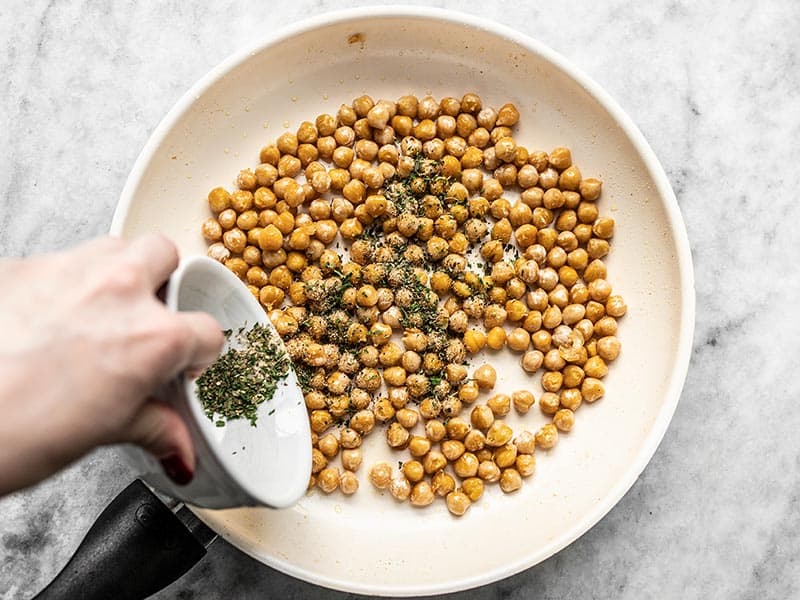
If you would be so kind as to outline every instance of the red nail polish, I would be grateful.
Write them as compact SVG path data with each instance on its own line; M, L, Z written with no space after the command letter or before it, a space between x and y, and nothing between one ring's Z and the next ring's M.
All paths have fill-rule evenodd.
M173 482L181 486L186 485L192 481L193 477L193 473L178 454L171 454L160 461L165 472Z

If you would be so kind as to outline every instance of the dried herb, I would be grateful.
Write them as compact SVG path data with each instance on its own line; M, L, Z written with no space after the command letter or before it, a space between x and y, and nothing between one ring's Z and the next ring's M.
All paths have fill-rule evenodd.
M244 327L234 334L231 330L225 332L229 347L196 381L197 393L206 414L218 426L223 426L226 420L245 418L255 427L259 405L272 399L278 383L288 374L291 363L276 334L269 328L257 323L246 332Z

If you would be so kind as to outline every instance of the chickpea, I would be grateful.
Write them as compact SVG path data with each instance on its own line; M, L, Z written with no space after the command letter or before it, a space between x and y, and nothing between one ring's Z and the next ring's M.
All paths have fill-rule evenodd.
M606 309L604 305L596 301L590 300L586 305L586 318L592 322L596 322L605 316Z
M321 471L327 466L328 462L326 457L320 450L316 448L312 448L312 465L311 469L313 474L317 474Z
M567 388L562 390L559 396L560 404L563 407L575 411L580 407L583 399L580 389L576 388Z
M497 112L496 125L500 126L513 127L518 123L520 116L519 112L515 105L510 103L505 103Z
M319 472L317 476L317 485L324 493L329 494L335 491L339 487L340 475L338 467L327 467Z
M403 336L403 343L406 349L417 352L425 350L428 345L428 340L426 335L419 330L413 329L406 331Z
M420 370L422 361L421 357L418 353L411 351L402 352L400 363L407 373L415 373Z
M434 474L431 479L431 486L434 494L440 497L446 496L455 490L455 479L449 474L442 470Z
M392 468L387 462L378 462L372 466L369 472L369 479L374 486L379 489L386 489L390 484L392 480Z
M446 440L441 443L441 448L442 452L447 459L452 462L456 460L465 453L465 444L458 440Z
M480 479L490 482L496 482L500 480L501 474L500 468L491 460L484 460L479 465L477 474Z
M605 306L606 312L609 316L617 318L624 316L627 311L627 306L623 298L618 295L613 295L608 298Z
M514 439L514 444L517 450L518 454L533 454L535 450L535 436L530 431L524 430Z
M422 462L426 473L430 475L444 468L447 464L447 460L443 454L434 450L430 450L423 458Z
M507 468L514 465L517 457L517 447L513 444L510 443L498 448L494 452L494 461L496 465L502 469Z
M445 366L445 377L448 382L453 385L463 382L466 378L468 373L466 366L459 364L450 363ZM453 339L448 345L454 341ZM468 399L467 402L472 401Z
M600 338L597 342L597 346L598 356L605 361L608 362L615 360L619 355L621 347L621 344L616 336L607 336Z
M474 428L485 431L491 427L494 421L494 412L491 407L485 405L481 405L473 408L471 412L470 419Z
M411 435L406 428L396 422L390 425L386 431L386 442L390 448L402 448L406 446ZM392 408L392 412L394 412L394 408Z
M510 349L516 352L523 352L527 350L530 344L531 337L529 332L522 328L519 327L512 330L507 339L507 344Z
M614 219L606 217L601 217L596 220L593 226L593 231L596 236L604 240L610 239L614 234Z
M511 398L505 394L497 394L488 399L486 405L496 417L501 417L505 416L510 412L511 402Z
M446 428L442 422L434 419L427 422L425 426L426 437L432 442L438 442L442 440L446 434Z
M525 352L521 360L522 369L529 373L534 373L542 366L543 360L543 353L539 350L530 350Z
M462 483L461 491L473 502L475 502L483 495L484 486L483 481L477 477L471 477L466 479Z
M484 449L486 439L484 434L479 430L473 429L468 432L463 441L465 449L473 453Z
M408 445L409 453L413 456L419 458L424 456L431 450L431 442L426 437L420 436L411 436Z
M496 382L496 370L490 365L486 363L477 368L473 375L474 380L481 389L485 390L493 388Z
M586 401L591 403L601 398L605 392L602 382L598 379L591 377L586 377L581 386L581 394Z
M486 435L486 445L494 448L502 446L508 443L511 439L513 435L511 428L502 421L495 420L489 428Z
M503 470L500 479L500 487L504 493L511 493L520 489L522 485L521 476L519 472L514 468L508 468Z
M343 468L352 471L357 471L362 462L362 452L360 448L354 448L350 449L343 449L341 453L341 460Z
M475 452L476 456L480 462L489 461L493 461L493 457L494 453L492 449L485 446L484 448Z
M228 191L221 187L218 187L211 190L208 195L208 201L210 209L215 213L219 213L231 207L231 195Z
M452 491L446 497L446 501L447 507L451 514L459 517L465 514L471 505L471 501L467 495L462 492Z
M346 470L340 475L339 482L339 487L344 494L351 495L358 491L359 483L357 478L353 472Z
M422 464L419 461L414 460L403 463L402 472L406 479L412 483L416 483L422 480L425 476L425 472Z
M601 379L606 376L608 372L608 368L603 359L599 356L593 356L587 360L583 367L586 376L597 379Z
M515 464L515 468L522 477L528 477L534 474L536 467L536 460L534 455L530 454L521 454L516 457Z
M457 475L462 478L466 478L475 477L477 474L479 462L475 454L468 452L464 452L454 463L453 468L456 474Z
M556 426L551 423L543 426L539 429L535 435L536 445L546 450L548 450L554 447L558 440L558 430Z
M230 258L225 261L224 265L241 279L245 277L248 270L249 266L243 259L239 258Z
M512 400L514 407L520 415L528 412L535 402L535 398L532 392L525 390L520 390L512 393Z
M497 326L490 329L486 335L487 341L487 345L490 349L497 350L502 349L506 342L506 331L501 327Z
M568 432L574 427L574 412L571 410L566 408L558 411L553 417L553 423L561 432Z
M339 442L335 435L330 433L318 439L318 445L319 450L326 458L333 458L339 453Z
M463 138L468 138L477 128L477 121L473 115L465 113L460 113L456 119L456 131L459 136Z
M477 398L479 394L479 389L477 385L474 381L466 382L459 387L458 396L459 400L465 403L469 403L474 402Z
M401 473L392 478L389 484L389 490L392 497L399 501L405 501L409 496L411 492L411 484Z
M210 245L206 254L211 258L219 262L226 263L230 257L231 253L221 242L217 242Z
M375 421L375 417L372 411L362 409L355 413L351 418L350 423L350 427L362 435L368 434L374 427Z
M583 199L592 202L600 198L600 193L602 189L603 182L597 179L590 178L588 179L581 179L578 189Z
M487 343L487 337L484 332L476 329L468 329L464 334L464 339L463 337L464 344L468 352L474 354L480 351Z

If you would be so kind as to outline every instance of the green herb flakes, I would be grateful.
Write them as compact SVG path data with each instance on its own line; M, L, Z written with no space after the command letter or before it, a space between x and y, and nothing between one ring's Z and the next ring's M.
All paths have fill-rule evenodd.
M272 399L278 383L289 373L291 362L282 347L278 337L266 326L257 323L249 330L241 329L234 335L232 331L225 331L226 338L233 344L196 380L197 393L206 414L218 427L225 425L223 420L246 419L255 427L259 405Z

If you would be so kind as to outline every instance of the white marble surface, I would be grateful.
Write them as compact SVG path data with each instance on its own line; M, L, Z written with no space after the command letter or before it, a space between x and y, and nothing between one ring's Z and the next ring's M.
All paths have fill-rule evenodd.
M437 2L431 4L473 12L523 30L560 51L608 89L641 128L668 171L686 221L696 264L697 330L689 376L675 418L656 456L629 493L602 522L563 552L531 570L463 596L477 599L567 598L787 598L800 596L800 382L795 373L798 362L800 263L796 260L800 129L800 5L795 1L710 3L583 0L575 3ZM331 9L367 3L336 0L297 0L274 7L265 2L163 3L6 0L0 6L0 140L0 255L27 254L65 247L105 231L128 170L152 129L181 93L212 66L250 40L290 22ZM132 476L112 450L102 450L36 488L0 500L0 599L28 598L55 574L101 509ZM348 596L313 587L262 566L219 541L203 562L159 598L344 598Z

